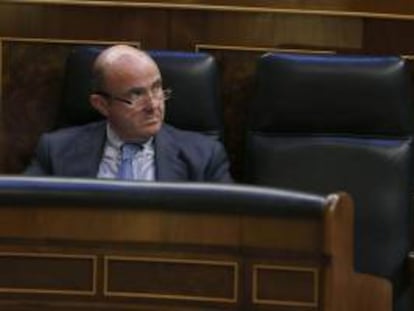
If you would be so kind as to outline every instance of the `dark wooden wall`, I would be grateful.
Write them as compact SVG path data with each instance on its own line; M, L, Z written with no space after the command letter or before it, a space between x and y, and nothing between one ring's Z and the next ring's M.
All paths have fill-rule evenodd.
M404 55L409 60L414 57L414 2L407 0L392 1L318 0L307 2L268 0L200 0L196 1L176 0L149 1L145 3L137 0L114 1L104 0L98 3L90 0L76 1L48 1L21 1L5 0L0 4L1 74L1 119L0 128L1 156L0 173L19 173L26 164L40 133L52 127L58 103L64 58L70 46L79 43L94 43L127 41L140 44L143 49L164 49L209 52L216 56L220 67L224 115L226 123L225 142L231 157L235 177L240 180L243 160L242 144L246 113L252 94L256 58L266 51L295 49L300 51L332 53L338 52L355 53L375 53Z

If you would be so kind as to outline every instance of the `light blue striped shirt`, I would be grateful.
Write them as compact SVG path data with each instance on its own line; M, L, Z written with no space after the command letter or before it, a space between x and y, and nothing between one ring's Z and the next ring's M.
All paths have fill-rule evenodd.
M102 157L99 167L97 177L99 178L116 179L121 160L121 147L124 143L107 123L106 140ZM133 176L134 180L155 181L155 152L153 143L154 139L150 138L149 140L142 144L143 148L136 153L133 159L132 165L133 169Z

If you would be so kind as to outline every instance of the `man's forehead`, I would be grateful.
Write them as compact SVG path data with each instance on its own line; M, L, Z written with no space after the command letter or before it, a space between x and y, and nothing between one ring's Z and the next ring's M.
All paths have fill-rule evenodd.
M144 62L151 61L150 57L149 57L144 53L140 52L137 50L125 50L117 51L119 50L115 50L113 51L108 51L108 52L105 56L104 54L104 59L105 63L109 64L114 64L119 62L128 61L142 61Z
M142 85L135 85L128 88L127 92L130 93L139 93L143 92L147 89L157 87L162 87L162 80L160 76L158 76L156 77L147 83Z

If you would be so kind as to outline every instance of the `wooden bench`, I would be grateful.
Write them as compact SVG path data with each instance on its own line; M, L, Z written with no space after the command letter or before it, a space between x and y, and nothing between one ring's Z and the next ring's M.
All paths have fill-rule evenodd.
M348 195L341 193L323 196L276 189L231 185L180 183L137 183L73 179L8 177L0 177L0 310L307 310L391 310L391 287L388 281L355 273L353 269L353 204Z

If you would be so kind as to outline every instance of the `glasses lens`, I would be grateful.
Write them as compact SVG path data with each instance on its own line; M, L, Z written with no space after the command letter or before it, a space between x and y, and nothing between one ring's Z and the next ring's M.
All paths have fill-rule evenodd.
M164 100L167 100L171 98L172 90L170 89L164 89L162 92L162 96Z

